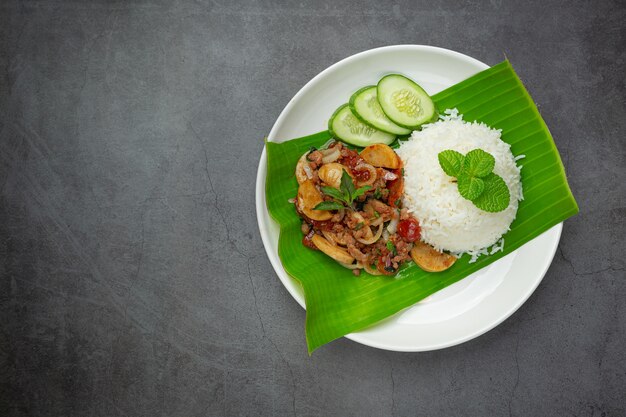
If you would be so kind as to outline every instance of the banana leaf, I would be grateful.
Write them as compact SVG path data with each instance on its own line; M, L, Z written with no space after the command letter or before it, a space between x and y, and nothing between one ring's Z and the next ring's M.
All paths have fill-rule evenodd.
M400 270L398 277L371 276L363 272L358 278L322 253L308 249L302 245L301 222L289 200L296 195L298 185L293 171L300 156L311 146L321 146L331 137L327 131L281 143L267 142L267 156L266 199L270 215L280 226L278 253L286 272L301 283L304 291L306 307L306 337L309 353L332 340L372 325L410 306L443 288L462 279L508 254L579 211L568 184L560 157L550 133L530 96L508 61L504 61L465 80L431 97L439 109L457 108L467 121L477 120L502 131L502 139L510 145L514 155L527 155L523 162L522 177L524 197L510 231L505 234L505 250L489 256L482 256L474 263L469 263L469 256L463 256L447 271L436 274L425 272L412 263Z

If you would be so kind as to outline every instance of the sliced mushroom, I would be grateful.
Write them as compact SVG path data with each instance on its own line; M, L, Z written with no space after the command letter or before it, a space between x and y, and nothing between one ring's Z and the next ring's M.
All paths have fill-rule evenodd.
M430 272L441 272L451 267L457 259L455 256L437 251L432 246L420 241L416 241L410 252L412 258L419 267L425 271Z
M336 245L339 243L335 240L336 235L332 232L324 230L321 230L322 234L331 244Z
M300 184L297 195L296 204L301 212L312 220L321 221L329 220L333 215L332 211L324 210L314 210L314 207L323 201L322 195L311 180L306 180Z
M319 168L318 175L321 180L328 185L335 188L339 189L341 182L342 174L344 169L351 177L350 171L342 165L338 163L329 163L323 165Z
M398 169L401 165L401 161L395 152L388 145L382 144L375 144L366 147L360 154L363 159L370 164L376 167L380 167L392 169Z
M352 264L354 261L354 257L351 256L347 251L332 244L322 236L315 234L311 239L317 248L324 253L337 261L343 264Z
M312 178L312 171L308 163L307 156L310 152L305 152L299 159L295 170L296 178L299 184L302 184L303 182Z

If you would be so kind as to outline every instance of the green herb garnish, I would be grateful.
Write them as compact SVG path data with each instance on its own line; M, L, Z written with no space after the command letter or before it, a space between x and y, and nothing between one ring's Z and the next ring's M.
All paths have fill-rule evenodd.
M395 256L397 256L397 251L396 247L392 241L387 241L386 244L387 249Z
M446 174L457 179L458 190L461 196L473 202L475 206L484 211L491 212L498 212L507 208L510 200L510 194L507 185L501 177L492 172L495 166L495 157L481 149L474 149L464 156L458 152L451 150L446 150L439 153L438 158L441 167Z
M320 203L313 208L315 210L338 210L346 207L352 209L352 204L355 199L366 193L372 187L368 185L356 189L352 180L352 179L345 169L342 172L342 176L339 190L333 187L324 186L320 188L323 193L333 198L335 201L325 201Z
M463 160L463 171L473 177L484 177L493 171L495 164L495 158L490 154L480 149L474 149L466 154Z
M472 201L476 207L484 211L491 212L496 212L501 211L507 208L509 204L510 196L509 190L506 184L502 178L494 173L491 173L482 179L485 185L484 192L478 197Z
M323 201L314 207L314 210L337 210L342 209L345 207L343 205L334 201Z
M472 201L480 196L483 192L485 188L484 182L481 178L475 177L470 176L462 172L457 178L458 192L466 199Z
M442 168L446 174L453 177L457 177L461 170L463 165L464 156L460 153L456 151L452 150L446 150L439 153L438 156L439 163Z

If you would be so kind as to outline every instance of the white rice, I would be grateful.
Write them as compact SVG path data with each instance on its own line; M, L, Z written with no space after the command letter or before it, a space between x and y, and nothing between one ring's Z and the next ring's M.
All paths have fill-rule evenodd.
M414 132L409 140L402 143L397 152L403 161L405 173L405 185L404 204L420 222L422 240L439 250L446 250L458 255L465 253L472 255L472 261L482 254L491 254L504 249L503 234L507 232L516 215L519 201L523 199L519 168L516 164L517 159L511 154L510 145L500 139L501 132L482 123L463 121L457 110L446 110L437 122L423 126L422 130ZM482 211L460 195L453 177L448 176L439 165L438 154L448 148L464 154L478 147L494 156L495 160L494 173L502 177L509 189L511 198L509 205L504 211L493 213Z

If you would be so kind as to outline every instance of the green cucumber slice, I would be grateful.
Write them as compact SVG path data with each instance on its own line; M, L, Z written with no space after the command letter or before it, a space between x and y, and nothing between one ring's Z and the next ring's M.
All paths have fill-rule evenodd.
M363 122L381 131L397 135L407 135L411 133L411 130L399 126L391 121L384 113L377 99L377 86L368 86L359 90L352 95L349 102L350 108L353 114Z
M410 129L416 129L421 125L435 120L437 116L436 108L431 98L418 84L404 76L397 74L391 74L382 78L377 85L377 96L382 109L388 118L398 125Z
M395 140L396 135L380 131L369 126L360 121L352 112L347 103L338 108L330 118L328 126L330 133L335 137L343 141L353 145L363 147L378 143L390 144Z

